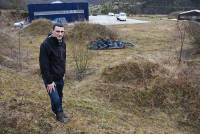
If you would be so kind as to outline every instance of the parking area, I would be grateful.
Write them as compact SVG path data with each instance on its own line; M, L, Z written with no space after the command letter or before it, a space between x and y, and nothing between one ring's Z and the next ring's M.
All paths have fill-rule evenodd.
M121 21L117 20L115 16L103 15L99 15L95 16L89 16L89 23L99 24L106 25L112 25L127 24L133 24L144 23L148 23L148 21L145 21L133 19L127 18L127 20L125 21Z

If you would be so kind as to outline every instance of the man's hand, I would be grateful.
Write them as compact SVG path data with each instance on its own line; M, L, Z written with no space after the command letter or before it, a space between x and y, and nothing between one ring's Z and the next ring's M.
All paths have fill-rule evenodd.
M53 91L55 91L56 84L53 82L52 83L47 85L47 92L50 93Z

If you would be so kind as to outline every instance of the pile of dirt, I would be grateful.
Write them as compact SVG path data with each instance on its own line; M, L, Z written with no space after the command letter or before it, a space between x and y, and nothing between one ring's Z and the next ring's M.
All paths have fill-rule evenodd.
M116 34L118 33L109 28L105 26L98 24L81 23L77 23L69 32L67 35L67 38L74 42L81 41L79 42L90 41L88 42L93 41L97 39L117 39L118 35Z
M34 35L47 35L52 29L53 24L52 23L50 20L44 19L39 19L32 21L32 23L30 25L23 29L23 34Z
M159 66L158 64L148 61L129 61L125 63L120 63L120 64L108 67L103 70L102 75L102 79L103 79L108 82L120 82L118 81L127 82L137 80L146 79L150 79L155 77L155 71L158 70Z

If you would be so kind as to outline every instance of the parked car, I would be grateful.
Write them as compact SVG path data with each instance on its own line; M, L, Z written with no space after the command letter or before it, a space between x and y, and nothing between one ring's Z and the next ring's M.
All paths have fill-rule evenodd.
M23 27L25 23L25 21L21 21L19 22L15 22L14 25L16 27Z
M110 12L107 14L110 16L114 16L114 13Z
M116 15L117 20L122 21L126 21L127 19L126 13L122 12L120 12L120 13Z

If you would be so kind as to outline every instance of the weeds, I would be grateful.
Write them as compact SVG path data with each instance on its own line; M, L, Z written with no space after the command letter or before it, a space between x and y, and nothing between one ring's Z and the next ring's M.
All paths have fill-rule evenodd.
M80 81L81 80L85 77L87 69L88 69L89 63L89 55L90 57L88 49L83 44L83 46L77 43L75 44L74 44L72 49L73 59L75 63L75 69L76 75L76 79Z
M186 27L185 23L181 22L178 21L177 24L178 33L181 45L179 57L179 64L182 60L182 56L183 48L185 42L186 34L186 28L184 27Z
M88 24L84 24L73 32L74 28L68 35L68 39L69 43L74 49L69 50L69 60L73 61L74 68L77 68L75 62L79 63L86 71L79 71L86 73L89 66L96 68L101 69L112 62L117 62L118 64L104 69L99 80L97 76L99 72L90 79L85 79L82 82L72 81L70 86L65 86L65 92L66 97L63 104L73 115L72 121L68 124L63 126L55 121L53 116L50 112L50 106L47 95L37 74L38 70L35 70L35 73L26 72L16 73L9 70L3 72L4 69L0 69L0 86L1 90L0 103L0 132L11 133L92 133L96 134L101 133L144 133L151 134L166 133L188 133L189 128L186 125L182 126L175 126L180 122L194 126L198 126L200 114L199 98L199 69L192 66L186 66L185 61L180 63L177 67L177 59L171 59L162 62L168 64L166 65L156 62L147 61L143 59L135 60L128 62L120 62L128 56L132 55L138 50L143 53L137 53L146 56L145 52L154 53L154 49L160 51L164 44L168 44L168 34L174 32L171 27L172 20L169 25L163 25L157 21L155 25L151 26L151 23L143 25L129 26L122 30L120 26L122 33L128 33L126 38L137 40L138 47L131 50L110 51L98 52L98 57L94 61L90 62L90 56L89 52L85 47L87 44L88 40L92 40L100 37L111 38L107 33L103 31L103 26L96 26ZM26 43L32 53L30 60L29 58L30 67L38 68L38 54L40 41L44 36L38 36L32 41L27 41ZM1 54L5 58L4 51L8 49L4 48ZM12 57L18 57L15 54L13 49ZM171 115L166 114L160 117L163 111ZM178 128L187 128L184 132ZM33 31L25 31L31 35ZM90 28L82 30L88 26ZM172 116L174 112L176 116ZM179 117L177 120L177 114ZM13 65L12 61L10 64Z

